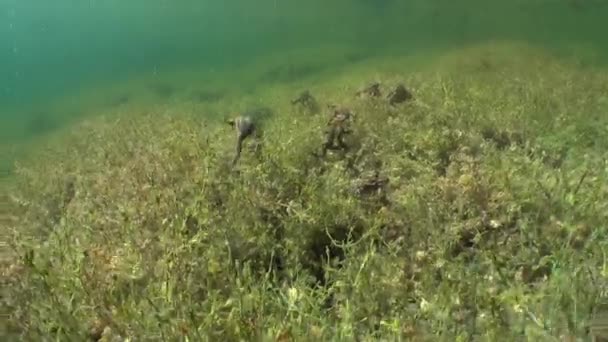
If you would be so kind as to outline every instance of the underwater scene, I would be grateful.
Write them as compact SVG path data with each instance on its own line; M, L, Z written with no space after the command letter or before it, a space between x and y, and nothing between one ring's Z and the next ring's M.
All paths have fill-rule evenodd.
M608 0L255 0L0 0L0 270L2 283L0 337L6 341L580 341L608 339Z

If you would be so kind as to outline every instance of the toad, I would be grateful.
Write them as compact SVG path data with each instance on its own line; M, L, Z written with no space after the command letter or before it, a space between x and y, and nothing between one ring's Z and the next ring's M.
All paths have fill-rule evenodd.
M291 101L292 105L296 105L299 104L312 111L316 111L318 108L318 104L316 100L310 92L309 90L305 90L295 99Z
M394 90L389 93L388 96L389 104L392 105L402 103L409 100L413 98L413 96L410 91L406 89L404 85L400 84L396 86Z
M330 120L328 121L325 133L325 140L322 146L322 156L325 156L328 149L335 150L346 150L348 147L344 141L344 137L348 134L353 133L349 126L353 114L349 109L332 105L329 106L332 113Z
M373 97L381 97L380 84L379 82L375 82L356 92L355 96L362 97L366 96Z

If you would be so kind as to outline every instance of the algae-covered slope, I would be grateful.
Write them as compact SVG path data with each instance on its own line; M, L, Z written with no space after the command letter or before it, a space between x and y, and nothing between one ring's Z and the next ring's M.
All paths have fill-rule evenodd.
M53 336L61 340L121 336L135 340L172 339L217 340L389 340L411 338L422 340L550 340L585 336L590 310L606 295L608 239L608 173L606 162L608 142L608 70L584 68L518 44L492 44L457 51L425 62L404 58L366 60L326 79L266 86L242 95L230 95L206 109L240 110L250 103L261 103L273 110L274 116L265 123L262 154L244 153L237 170L230 170L234 139L233 132L217 119L205 119L205 106L192 113L178 103L95 118L63 133L43 153L18 168L6 202L11 206L3 225L14 251L3 269L8 332L30 339ZM346 106L354 113L348 151L320 158L314 154L322 143L328 103ZM354 92L371 81L380 81L383 94L401 82L414 94L413 100L391 107L384 98L357 98ZM307 111L290 103L304 87L319 101L321 112Z

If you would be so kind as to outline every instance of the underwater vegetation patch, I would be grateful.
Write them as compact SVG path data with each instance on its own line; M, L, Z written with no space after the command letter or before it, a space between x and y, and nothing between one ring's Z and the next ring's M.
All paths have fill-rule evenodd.
M379 65L370 63L302 91L302 82L259 87L255 99L226 94L218 110L262 122L265 131L255 152L245 147L237 165L231 163L235 150L235 134L250 134L250 121L232 120L232 127L204 115L186 115L177 103L137 116L128 112L118 118L94 118L60 143L52 144L15 170L15 186L7 200L10 217L2 228L15 252L0 268L8 295L1 299L8 312L6 329L29 340L55 339L208 340L357 340L542 341L587 338L591 312L607 293L608 189L605 145L591 142L605 138L606 110L601 85L608 85L608 70L582 70L526 47L504 48L498 58L485 54L493 45L444 55L419 71L378 73ZM489 57L492 68L463 68L463 61L478 61Z

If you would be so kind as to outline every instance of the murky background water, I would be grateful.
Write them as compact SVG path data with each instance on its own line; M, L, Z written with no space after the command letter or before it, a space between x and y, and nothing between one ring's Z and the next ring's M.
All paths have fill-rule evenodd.
M265 58L296 50L317 52L300 56L287 71L271 66L278 61L269 59L258 80L273 81L326 70L337 64L346 64L372 55L393 54L422 54L482 41L510 39L529 41L569 57L577 57L582 64L608 63L608 0L518 0L514 1L446 0L255 0L128 0L0 0L0 144L6 146L28 140L55 130L90 111L99 104L78 97L83 91L123 82L145 75L153 75L159 80L177 70L189 70L192 82L212 82L206 75L218 75L230 71L227 83L242 87L246 80L238 78L238 70L249 65L264 65ZM67 110L50 104L67 99L76 105ZM306 59L314 59L317 66L324 64L323 54L327 55L325 68L307 67ZM160 96L171 91L159 81L156 91ZM119 103L127 98L115 97L107 101Z

